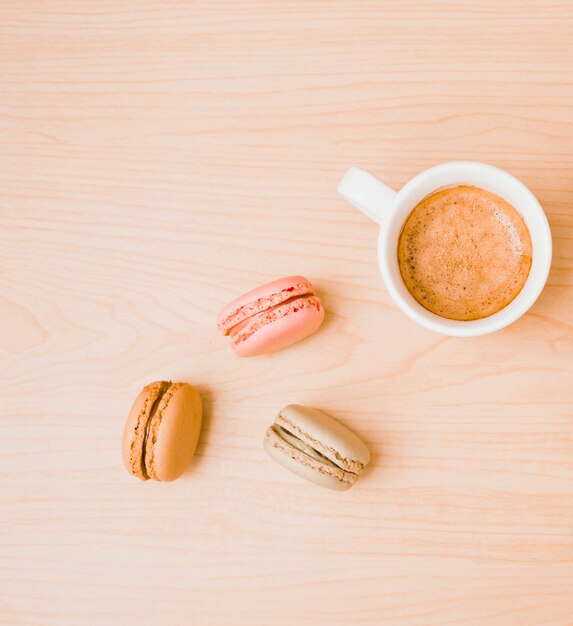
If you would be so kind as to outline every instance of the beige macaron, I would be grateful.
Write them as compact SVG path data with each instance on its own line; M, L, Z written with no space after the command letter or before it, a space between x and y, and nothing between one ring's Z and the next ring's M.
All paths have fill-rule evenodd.
M340 491L350 489L370 460L370 454L364 442L353 432L340 422L320 411L299 405L291 404L281 409L273 424L267 429L264 440L264 446L269 455L276 461L300 477L324 487Z
M128 471L142 480L172 481L179 477L185 470L194 454L198 442L202 418L202 404L198 391L188 383L173 383L169 381L156 381L145 386L136 399L127 417L123 433L122 452L124 464Z

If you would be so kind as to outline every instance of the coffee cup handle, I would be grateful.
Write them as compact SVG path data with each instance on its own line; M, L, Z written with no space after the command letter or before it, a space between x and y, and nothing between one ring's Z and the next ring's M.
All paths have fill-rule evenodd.
M393 205L397 192L382 182L377 178L367 171L356 167L351 167L344 175L340 181L338 187L338 192L349 202L378 224L382 224L385 220L389 207Z

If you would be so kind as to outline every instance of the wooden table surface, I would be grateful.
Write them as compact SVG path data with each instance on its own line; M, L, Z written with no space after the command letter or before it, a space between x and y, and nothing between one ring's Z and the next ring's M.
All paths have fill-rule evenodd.
M573 3L562 0L207 2L5 0L0 5L0 474L0 623L4 626L292 626L301 624L379 626L571 626L573 617ZM444 338L416 326L391 303L375 264L376 226L337 195L336 183L349 165L368 168L396 188L427 166L458 159L482 160L506 169L529 185L547 211L554 238L554 261L548 284L532 311L508 329L477 339ZM182 479L172 484L142 483L125 473L119 455L124 417L141 385L160 378L190 381L201 389L206 417L197 456ZM271 462L262 449L263 433L278 409L291 401L318 407L345 421L365 439L374 457L369 471L349 493L328 492L302 481ZM307 341L269 357L237 360L215 328L216 314L230 299L269 279L296 272L314 280L329 314L322 330Z

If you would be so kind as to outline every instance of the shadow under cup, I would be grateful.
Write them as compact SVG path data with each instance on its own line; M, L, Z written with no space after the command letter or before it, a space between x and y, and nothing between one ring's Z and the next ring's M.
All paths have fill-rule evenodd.
M514 322L531 307L541 292L547 279L551 263L552 249L551 235L546 216L536 198L525 185L509 174L495 167L480 163L458 162L441 165L426 170L408 182L398 193L389 219L381 225L378 243L378 255L380 270L389 293L398 306L412 319L427 328L439 333L454 336L477 336L496 331ZM398 244L403 225L412 211L419 202L434 192L444 188L460 185L468 185L478 187L498 195L514 207L522 217L530 234L532 249L532 263L528 277L521 291L507 306L490 316L475 320L461 321L444 318L424 308L411 294L404 283L400 271L398 259Z

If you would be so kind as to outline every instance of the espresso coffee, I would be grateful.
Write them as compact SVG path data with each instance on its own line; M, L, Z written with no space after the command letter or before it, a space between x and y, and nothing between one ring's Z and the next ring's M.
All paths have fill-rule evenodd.
M532 259L532 246L530 236L522 217L509 203L491 192L473 186L457 186L440 190L423 199L412 211L403 227L398 246L398 261L404 283L414 298L426 309L445 318L463 321L485 318L503 309L519 294L528 277Z

